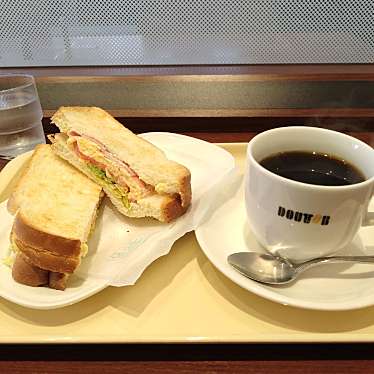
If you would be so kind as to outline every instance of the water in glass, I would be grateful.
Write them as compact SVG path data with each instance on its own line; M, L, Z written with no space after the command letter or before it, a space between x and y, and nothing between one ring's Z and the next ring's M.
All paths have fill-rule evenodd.
M32 149L38 144L45 143L45 138L41 122L42 116L42 111L33 78L28 76L21 77L17 76L12 84L12 77L7 76L7 78L0 76L0 158L11 159L20 154L28 151ZM1 84L2 78L6 83Z

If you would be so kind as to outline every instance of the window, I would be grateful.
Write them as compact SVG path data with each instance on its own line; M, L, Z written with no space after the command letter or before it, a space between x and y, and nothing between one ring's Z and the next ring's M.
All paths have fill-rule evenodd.
M300 63L374 63L374 2L370 0L252 0L246 1L216 0L65 0L16 0L2 2L0 18L0 67L102 65L249 64Z

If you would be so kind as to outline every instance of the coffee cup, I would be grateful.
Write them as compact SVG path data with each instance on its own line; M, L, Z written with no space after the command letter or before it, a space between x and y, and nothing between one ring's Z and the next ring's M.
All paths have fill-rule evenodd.
M259 134L248 143L245 176L245 202L250 228L260 244L272 253L297 262L332 254L346 246L351 242L362 225L370 224L371 215L367 210L373 194L374 184L374 151L372 147L357 139L338 132L320 128L296 126L271 129ZM264 167L262 162L269 157L289 152L299 152L317 154L335 158L349 164L362 173L363 178L356 183L344 185L325 185L308 183L286 177Z

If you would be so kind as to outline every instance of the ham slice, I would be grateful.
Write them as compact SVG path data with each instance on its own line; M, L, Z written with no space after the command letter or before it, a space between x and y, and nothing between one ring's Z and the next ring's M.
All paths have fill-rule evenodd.
M120 159L108 150L104 144L92 137L85 134L80 134L77 132L72 130L67 133L69 137L81 137L86 139L96 144L105 157L116 163L118 163L124 168L125 168L129 175L138 177L136 173L131 169L129 165Z

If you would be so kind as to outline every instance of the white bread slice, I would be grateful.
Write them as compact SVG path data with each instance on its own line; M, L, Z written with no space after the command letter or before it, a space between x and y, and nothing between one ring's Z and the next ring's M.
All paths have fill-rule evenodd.
M100 187L55 154L49 145L39 145L35 149L28 166L17 185L8 202L8 208L11 213L16 214L11 234L13 242L21 254L26 258L26 262L42 269L57 273L64 273L51 277L51 286L56 288L66 281L65 273L72 273L80 263L91 228L94 223L98 206L103 195ZM17 265L13 272L17 271Z
M190 204L191 198L191 194L190 173L188 169L179 163L167 159L163 151L147 141L137 136L112 117L108 112L96 107L61 107L51 118L52 122L58 126L61 132L66 133L72 130L81 134L85 134L98 140L106 146L108 150L125 162L135 171L142 181L155 187L155 191L160 194L175 195L179 195L182 207L186 208Z
M154 194L138 200L135 202L130 202L128 208L123 205L122 200L115 196L103 181L95 175L79 157L69 149L66 143L66 136L61 134L55 134L55 136L49 139L53 142L52 147L55 152L61 157L67 161L102 187L104 191L118 210L123 214L129 217L152 217L162 222L169 222L184 213L187 208L182 206L179 199L174 196Z

